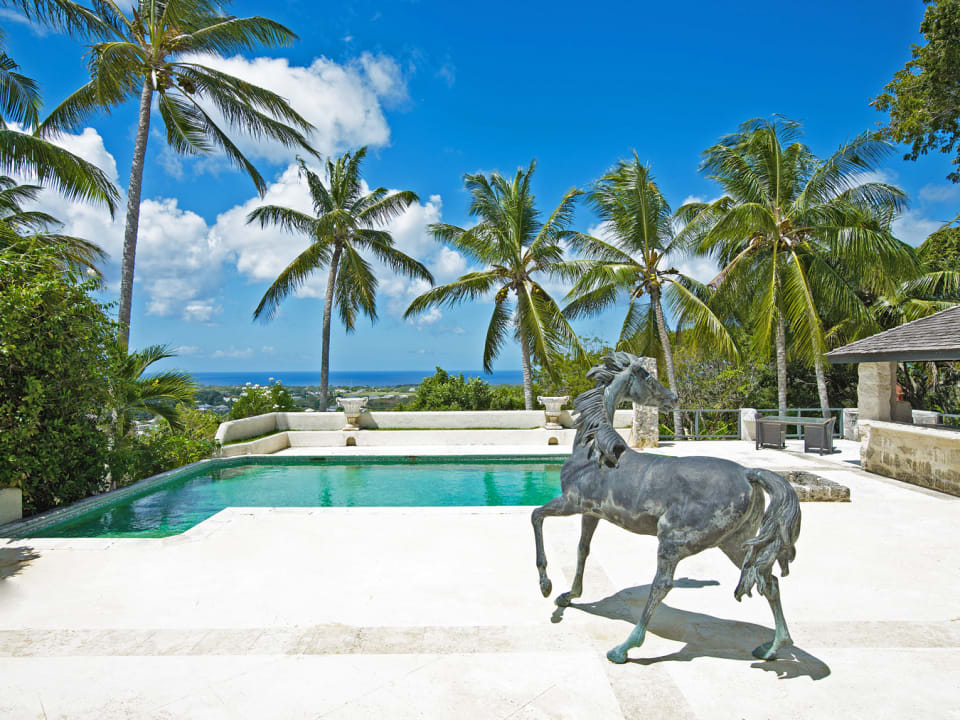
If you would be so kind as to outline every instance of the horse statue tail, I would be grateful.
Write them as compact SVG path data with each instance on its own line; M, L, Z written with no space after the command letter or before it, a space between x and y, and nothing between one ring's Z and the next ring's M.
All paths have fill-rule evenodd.
M751 589L755 586L763 594L774 563L779 562L782 577L789 574L789 562L795 558L796 553L795 544L800 533L801 513L798 497L789 482L780 475L768 470L754 468L747 470L746 477L750 483L760 486L771 498L756 537L744 543L747 551L742 567L741 575L734 597L739 601L744 594L751 596Z

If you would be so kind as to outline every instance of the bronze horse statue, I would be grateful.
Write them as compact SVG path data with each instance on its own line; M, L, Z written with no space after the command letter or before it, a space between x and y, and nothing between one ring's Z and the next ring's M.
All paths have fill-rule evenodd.
M612 426L614 411L623 399L642 405L674 409L678 398L642 368L639 358L624 352L613 352L587 373L597 386L575 398L576 431L573 452L561 470L562 495L532 512L541 593L548 598L553 586L547 575L542 533L544 517L583 514L576 572L571 589L555 598L561 608L581 596L583 575L592 537L600 518L635 533L656 536L659 542L656 573L641 618L625 642L606 653L613 663L626 663L628 650L642 645L651 616L673 586L674 571L681 559L718 546L742 572L734 595L738 601L755 586L769 602L775 621L775 638L752 651L756 657L772 661L781 647L792 643L781 608L778 580L771 572L776 561L786 577L800 530L801 512L796 492L782 476L766 470L744 467L734 462L712 457L668 457L632 451ZM771 498L765 509L764 490Z

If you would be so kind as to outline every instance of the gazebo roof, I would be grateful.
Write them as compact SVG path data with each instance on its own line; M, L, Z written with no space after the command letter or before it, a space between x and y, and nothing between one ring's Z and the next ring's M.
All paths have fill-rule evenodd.
M835 349L827 353L826 357L835 363L888 362L960 360L960 305L958 305Z

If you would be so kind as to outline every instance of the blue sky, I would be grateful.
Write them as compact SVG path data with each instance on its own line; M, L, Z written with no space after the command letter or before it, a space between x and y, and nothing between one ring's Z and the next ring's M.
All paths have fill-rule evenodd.
M535 189L541 209L549 211L568 187L586 185L634 149L651 164L662 189L674 207L691 197L716 198L718 188L697 172L701 151L746 119L778 113L804 122L806 142L821 156L886 118L868 104L908 58L924 11L921 0L855 0L763 4L763 12L747 11L745 3L720 0L659 3L488 2L481 4L420 1L317 3L297 0L278 3L235 2L231 11L238 15L264 14L282 22L301 36L293 47L219 61L219 67L273 88L318 127L312 141L325 154L370 145L365 175L370 184L416 191L422 201L393 227L399 245L426 262L444 282L468 267L461 257L434 242L424 231L430 221L467 223L463 173L498 169L507 174L537 158ZM319 368L322 276L285 304L279 317L268 325L251 322L251 313L272 278L304 245L300 239L244 226L243 217L261 202L249 180L216 157L187 161L166 151L156 115L147 155L131 342L137 346L165 342L181 349L176 365L191 370L307 370ZM362 321L352 336L336 325L331 336L333 370L478 368L490 306L482 304L442 310L411 324L399 316L419 288L383 272L377 325ZM85 81L84 48L71 39L30 27L4 9L0 14L10 54L41 83L49 107ZM912 207L895 225L901 238L914 244L956 213L960 189L945 181L949 160L939 155L905 163L898 151L883 165L882 176L909 191ZM62 141L113 174L125 190L133 142L135 106L92 118L86 131ZM113 222L102 212L46 194L43 207L66 222L66 230L102 244L112 254L107 273L115 297L119 267L122 211ZM271 185L266 202L295 205L305 201L288 151L267 143L241 143ZM576 325L581 335L615 338L623 308ZM519 368L519 350L507 345L496 368ZM691 274L709 277L711 269L703 260L679 260ZM575 226L588 231L597 221L582 207Z

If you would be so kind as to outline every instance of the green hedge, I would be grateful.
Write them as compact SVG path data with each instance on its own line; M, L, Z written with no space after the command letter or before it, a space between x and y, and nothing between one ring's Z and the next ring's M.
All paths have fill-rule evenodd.
M88 496L103 489L106 472L107 440L100 428L103 408L107 406L107 374L111 365L110 350L116 330L102 306L88 295L97 284L53 268L40 256L13 261L0 254L0 487L17 486L23 489L24 514L31 514Z

